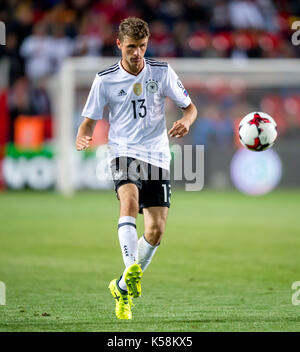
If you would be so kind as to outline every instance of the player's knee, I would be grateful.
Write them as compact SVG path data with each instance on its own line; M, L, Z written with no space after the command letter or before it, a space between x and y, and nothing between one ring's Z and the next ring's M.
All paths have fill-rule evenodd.
M145 229L145 236L147 240L151 245L155 246L159 244L163 235L165 227L164 224L154 224Z
M138 213L139 208L138 201L136 198L137 197L130 197L125 200L121 201L120 208L121 217L122 216L131 216L136 217Z

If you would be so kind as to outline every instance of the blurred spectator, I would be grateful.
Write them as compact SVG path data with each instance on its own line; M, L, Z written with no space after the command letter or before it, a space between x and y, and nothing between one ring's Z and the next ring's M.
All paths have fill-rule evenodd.
M168 26L169 30L173 29L174 26L176 22L181 20L181 19L185 18L185 9L184 2L183 2L179 0L167 0L162 2L161 3L160 8L161 16L161 20Z
M22 114L27 115L49 115L51 111L50 110L50 103L47 92L45 86L45 82L41 80L38 84L34 85L30 85L30 83L26 77L20 77L13 85L10 91L9 96L9 107L11 114L13 118L18 116Z
M20 51L21 56L25 59L25 63L26 73L30 79L35 80L50 75L52 72L52 63L51 59L53 47L51 44L51 39L46 30L45 25L41 23L38 23L34 26L32 35L31 35L24 40L21 46Z
M151 35L149 40L149 44L148 51L151 56L160 57L176 57L176 50L174 42L171 35L169 33L166 25L162 20L152 22L150 30L151 31Z
M49 44L51 64L52 64L51 71L54 73L58 72L64 60L68 57L72 55L74 48L74 44L72 40L65 34L65 26L61 24L56 24L52 29L52 36L50 39Z
M30 105L32 109L32 114L35 115L42 115L46 116L51 114L51 106L49 97L47 92L46 85L46 80L42 79L35 83L37 84L32 84L29 89L29 95Z
M26 38L30 35L32 31L32 27L34 20L34 13L28 3L14 0L9 0L11 1L5 2L7 6L6 12L10 13L11 18L8 22L7 28L7 32L16 34L18 41L19 46L23 41Z
M249 31L251 30L237 30L233 33L232 38L232 46L230 54L231 59L232 58L250 58L260 56L262 56L262 50L263 49L258 46L257 37L255 30Z
M8 96L8 105L10 117L10 140L13 140L14 127L14 123L17 117L21 115L32 116L36 115L43 116L46 120L51 114L51 109L49 97L47 91L45 87L45 83L42 79L35 85L31 85L29 81L26 77L20 77L15 81L10 90Z
M79 28L78 35L75 39L74 47L74 51L73 55L76 56L98 56L101 54L102 42L99 32L89 32L89 25L87 21L85 20L84 19Z
M208 48L211 43L211 36L206 32L201 30L194 33L190 36L186 36L183 40L180 47L185 48L184 55L180 55L182 56L201 57L205 56L204 55L204 51L205 53L208 49Z
M210 25L211 16L212 10L214 7L214 3L215 1L191 0L187 0L183 2L185 7L185 18L188 22L189 23L195 24L196 26L200 26L203 28L208 28Z
M257 0L257 3L260 10L263 16L266 30L271 31L276 31L279 29L278 25L277 16L277 10L275 6L271 0Z
M192 57L197 55L199 53L194 53L194 52L187 39L189 36L189 27L187 22L183 20L176 22L173 29L173 40L175 45L176 51L176 56L183 57Z
M111 23L107 22L107 21L104 17L102 24L100 28L100 32L101 38L103 43L101 52L103 56L116 56L120 55L118 48L116 46L116 40L117 34L115 29Z
M101 14L105 16L108 21L108 22L113 24L118 25L121 20L127 17L128 17L129 13L128 0L120 0L116 1L112 0L104 0L100 1L97 1L94 6L94 10L95 10L97 14Z
M0 46L0 57L6 57L9 61L9 81L10 85L14 83L17 78L24 75L24 62L19 53L18 43L18 39L16 34L14 33L8 33L6 37L6 46Z
M16 80L10 90L8 97L8 105L10 117L10 121L11 127L9 128L10 134L10 140L14 140L13 139L14 128L13 127L15 119L20 115L30 115L33 113L33 109L30 103L29 94L29 83L26 77L22 77Z
M218 31L225 31L230 29L230 24L228 10L227 2L224 0L217 0L212 10L212 15L211 19L210 24L213 30Z
M142 1L136 0L136 7L140 8L142 18L149 23L150 23L155 20L163 18L160 9L161 0L146 0Z
M264 19L260 10L255 1L249 0L234 0L229 3L229 18L231 23L234 28L250 28L265 29L265 24Z

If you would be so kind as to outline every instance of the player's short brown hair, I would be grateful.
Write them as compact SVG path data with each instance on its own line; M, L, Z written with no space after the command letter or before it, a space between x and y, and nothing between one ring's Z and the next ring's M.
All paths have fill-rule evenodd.
M139 40L149 36L150 35L149 28L147 23L141 19L136 17L128 17L121 22L119 26L118 37L121 42L123 41L125 36L127 36L136 40Z

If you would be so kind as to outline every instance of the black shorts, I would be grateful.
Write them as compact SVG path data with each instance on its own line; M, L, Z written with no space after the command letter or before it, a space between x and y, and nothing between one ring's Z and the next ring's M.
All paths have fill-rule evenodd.
M117 196L118 198L118 188L123 185L128 183L132 183L136 185L139 191L139 213L143 214L143 208L146 208L154 206L170 207L170 197L171 193L170 176L169 171L137 159L125 156L123 157L118 157L111 161L111 170Z

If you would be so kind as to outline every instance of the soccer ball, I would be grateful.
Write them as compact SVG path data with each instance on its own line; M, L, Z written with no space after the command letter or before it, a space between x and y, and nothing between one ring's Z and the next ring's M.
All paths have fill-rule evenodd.
M263 151L271 147L274 143L277 137L277 125L273 118L267 114L262 112L252 112L245 116L241 121L239 125L239 138L241 142L244 146L250 150L255 151Z

